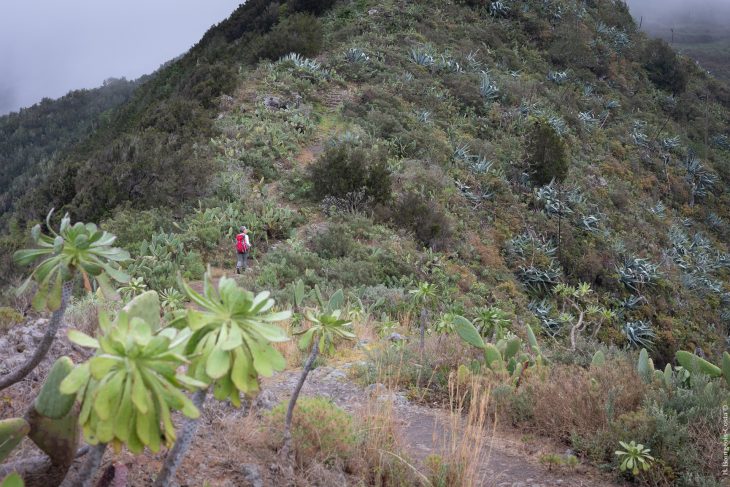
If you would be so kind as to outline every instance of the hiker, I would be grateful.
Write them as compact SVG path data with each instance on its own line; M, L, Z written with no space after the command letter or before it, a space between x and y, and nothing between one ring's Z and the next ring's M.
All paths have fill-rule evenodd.
M244 226L240 226L240 233L236 237L237 262L236 267L236 273L240 274L242 269L247 269L247 261L250 249L250 243L248 235L248 229Z

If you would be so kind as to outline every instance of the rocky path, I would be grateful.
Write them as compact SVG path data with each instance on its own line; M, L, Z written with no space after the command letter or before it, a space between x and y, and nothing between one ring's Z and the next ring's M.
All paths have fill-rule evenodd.
M366 407L391 407L401 429L403 445L411 458L421 466L424 459L431 454L442 454L449 444L452 420L447 412L412 403L402 393L389 391L383 386L374 384L363 389L349 378L349 370L353 364L345 364L334 367L320 367L311 372L302 390L302 396L325 396L349 412L356 414ZM539 457L547 453L563 454L566 448L527 437L508 427L499 427L485 433L484 444L480 457L477 485L503 487L545 487L560 486L564 487L595 486L606 487L618 485L604 478L594 469L588 466L579 465L571 470L564 467L552 471L540 464ZM300 370L282 372L264 382L262 399L274 403L287 397L297 381Z

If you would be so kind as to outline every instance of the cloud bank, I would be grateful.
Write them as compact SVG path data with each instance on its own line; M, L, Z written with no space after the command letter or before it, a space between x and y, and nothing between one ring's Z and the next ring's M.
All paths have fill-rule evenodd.
M2 71L0 78L0 114L31 105L45 97L58 98L73 89L97 87L108 77L123 77L133 79L153 71L163 63L183 53L199 40L208 28L225 19L243 0L128 0L124 1L98 0L5 0L0 2L0 64Z

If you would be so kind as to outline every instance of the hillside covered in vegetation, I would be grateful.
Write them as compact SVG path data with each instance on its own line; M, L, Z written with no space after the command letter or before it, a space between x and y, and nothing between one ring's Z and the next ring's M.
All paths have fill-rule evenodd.
M569 445L580 460L610 472L614 480L651 485L720 485L722 473L722 404L727 404L730 336L730 88L673 51L664 40L649 40L638 28L623 2L614 0L312 1L247 1L182 57L116 98L130 98L111 110L89 109L86 115L58 111L82 120L84 138L58 130L28 136L44 105L0 120L0 155L17 153L10 173L3 173L3 279L13 284L27 269L11 262L12 251L29 246L29 229L56 207L56 215L97 223L132 255L120 267L131 278L120 290L125 301L151 289L163 296L168 322L194 292L181 282L200 282L207 266L232 276L235 264L234 235L246 224L252 241L251 268L235 279L245 290L269 291L280 307L296 311L285 327L289 332L318 323L301 310L304 291L343 298L339 303L367 345L364 359L350 370L354 381L387 383L422 404L448 404L454 382L491 389L490 411L507 424ZM653 457L647 470L623 471L615 451L632 441L648 446ZM119 309L94 293L83 297L84 278L77 278L75 310ZM363 348L340 335L318 360L336 361ZM406 476L390 484L360 464L363 485L412 485L423 480ZM469 485L465 479L431 466L430 485ZM3 297L9 307L24 307L24 297L15 297L9 285ZM293 352L287 366L300 367L303 357Z

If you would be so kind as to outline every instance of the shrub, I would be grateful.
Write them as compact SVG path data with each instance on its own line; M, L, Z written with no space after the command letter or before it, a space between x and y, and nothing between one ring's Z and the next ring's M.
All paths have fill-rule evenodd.
M306 57L314 57L320 52L323 42L323 31L321 23L317 18L305 13L297 13L279 22L262 40L257 52L257 59L265 59L276 60L290 53L296 53Z
M543 186L555 181L560 182L567 176L569 164L566 144L548 120L543 118L538 118L533 123L527 140L527 159L530 166L531 178L536 185Z
M434 199L430 199L416 192L410 192L400 198L391 217L394 224L402 228L408 229L414 233L417 240L423 245L439 251L446 247L451 236L452 230L451 224L447 216L440 208Z
M138 253L143 242L150 239L156 233L163 231L171 231L173 228L173 223L174 219L169 211L157 209L151 210L141 211L129 209L121 209L114 213L113 217L103 222L101 226L103 229L117 236L116 244L130 251L133 255Z
M290 0L286 3L293 12L309 12L315 15L319 15L330 9L336 2L336 0Z
M22 322L24 318L22 314L12 308L6 307L0 307L0 332L4 332L11 328L15 325Z
M343 198L350 194L365 189L365 195L375 203L385 203L391 198L391 176L381 152L370 151L361 147L354 147L348 144L342 143L329 148L320 157L310 168L310 177L313 184L312 191L313 196L320 200L328 196Z
M350 255L356 244L352 237L351 233L346 225L342 224L335 224L329 226L325 231L317 234L314 239L314 251L321 257L327 259L344 257Z
M294 442L297 461L301 466L305 467L316 462L331 465L347 463L357 455L357 438L352 417L328 399L321 397L302 397L297 403L292 425L292 435ZM271 411L270 419L273 426L280 428L283 423L287 404L282 402Z
M663 39L654 39L649 41L645 49L644 56L644 66L647 71L648 77L658 88L667 90L675 94L682 93L686 88L689 76L686 68L673 49Z
M573 437L588 438L607 430L611 421L621 415L638 409L644 396L644 385L631 364L624 362L617 362L589 371L575 366L554 366L546 380L535 376L529 378L527 388L535 405L532 418L532 423L537 431L548 436L569 440Z

